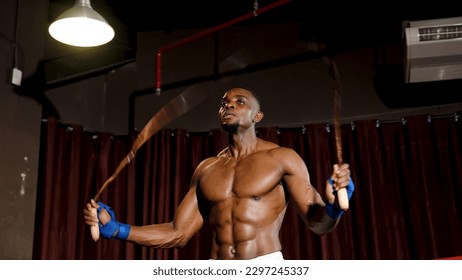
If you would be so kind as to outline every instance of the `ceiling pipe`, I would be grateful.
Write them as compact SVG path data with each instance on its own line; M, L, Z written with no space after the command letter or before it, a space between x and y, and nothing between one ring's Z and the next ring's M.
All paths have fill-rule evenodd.
M155 90L158 95L161 93L161 68L162 54L173 49L186 44L197 40L203 37L221 30L236 24L240 22L256 16L260 14L273 9L280 6L291 2L291 0L279 0L264 7L259 10L256 6L254 11L246 14L214 27L209 28L194 34L190 36L175 42L169 44L159 48L157 53L156 74L156 81Z
M129 132L135 130L135 99L143 95L151 93L154 90L158 96L161 92L161 59L163 53L199 39L207 35L211 34L245 20L253 17L287 3L291 2L291 0L279 0L260 9L258 9L258 5L254 5L254 11L243 15L230 21L224 23L215 27L209 28L185 38L159 48L157 55L156 76L156 87L147 89L136 91L131 94L129 98ZM284 61L264 63L242 70L232 71L219 74L216 68L215 71L211 76L198 77L188 80L166 85L167 89L171 89L184 86L188 86L205 81L214 80L225 77L235 75L240 75L278 66L293 63L290 59L283 59ZM295 60L300 62L300 56ZM312 54L309 54L310 58L313 58Z

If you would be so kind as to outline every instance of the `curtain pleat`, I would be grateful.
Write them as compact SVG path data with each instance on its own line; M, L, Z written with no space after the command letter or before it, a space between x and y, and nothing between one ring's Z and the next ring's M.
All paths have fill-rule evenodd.
M333 232L320 237L308 230L290 203L280 233L284 257L288 259L350 259L355 260L376 259L434 259L462 255L462 150L462 122L456 117L431 117L422 115L407 117L401 120L384 122L368 120L342 125L343 160L349 163L356 188L348 209ZM100 132L88 132L78 125L62 124L52 117L43 122L42 129L33 259L209 259L212 235L208 223L181 249L153 249L122 241L101 239L97 242L93 241L83 219L83 207L92 198L128 152L136 136L135 131L123 137ZM162 129L139 149L135 158L101 195L100 200L113 208L119 221L137 225L171 222L176 209L189 188L190 180L196 166L205 158L214 156L227 146L227 134L218 129L207 132L191 132L179 129ZM326 180L332 174L332 165L336 163L335 141L332 126L324 124L309 124L296 128L261 127L257 131L259 137L293 149L304 159L309 170L311 183L323 196Z

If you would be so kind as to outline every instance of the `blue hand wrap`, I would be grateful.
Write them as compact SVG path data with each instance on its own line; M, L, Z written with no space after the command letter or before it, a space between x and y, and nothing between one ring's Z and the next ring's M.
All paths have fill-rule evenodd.
M340 218L343 214L345 212L336 205L329 203L327 203L326 208L326 212L328 216L334 219L337 219Z
M349 183L346 187L348 199L350 199L355 189L355 187L354 183L352 179L350 179ZM334 188L334 182L331 177L330 179L329 177L328 181ZM334 189L333 194L336 195L337 191L335 190Z
M131 229L130 225L124 224L117 221L116 221L114 212L111 207L101 202L97 203L101 206L97 208L98 218L99 220L99 215L102 209L104 208L109 214L111 218L111 219L107 224L103 225L99 221L100 232L103 237L108 238L112 238L114 237L121 240L125 240L127 239Z
M115 237L120 240L127 240L128 237L131 229L131 226L123 223L119 223L119 229Z
M343 214L345 212L336 205L329 203L326 206L326 212L328 216L334 219L340 218ZM348 199L350 199L354 191L355 187L355 186L352 179L350 179L349 183L346 187ZM334 182L331 177L330 179L329 177L328 182L333 186L334 186ZM337 191L333 189L333 194L336 195Z

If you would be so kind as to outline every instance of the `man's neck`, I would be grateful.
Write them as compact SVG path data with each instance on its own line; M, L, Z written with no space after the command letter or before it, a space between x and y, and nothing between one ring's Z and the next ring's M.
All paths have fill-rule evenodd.
M257 150L258 136L257 138L255 131L249 131L246 133L228 134L228 141L229 139L228 147L228 155L236 159L238 159L243 156L253 153Z

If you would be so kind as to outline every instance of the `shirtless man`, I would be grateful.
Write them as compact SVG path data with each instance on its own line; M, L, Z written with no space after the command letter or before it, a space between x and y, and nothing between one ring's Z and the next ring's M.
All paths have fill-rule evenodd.
M213 233L211 259L250 259L274 256L282 259L279 231L289 202L294 203L298 213L309 229L320 235L328 233L335 228L343 212L337 205L336 190L346 188L350 198L355 186L350 178L349 164L334 165L332 175L326 183L325 196L326 202L311 184L307 168L303 160L294 150L280 146L256 137L255 125L264 118L257 97L248 89L241 87L235 87L228 90L223 96L218 114L222 127L228 134L229 145L215 157L208 158L201 162L194 172L188 192L180 204L172 221L167 223L139 226L125 224L115 221L112 209L103 203L89 202L84 211L86 224L92 226L100 222L100 231L103 237L127 240L141 245L162 248L183 247L201 228L206 220L210 222ZM98 208L99 219L91 212L92 208Z

